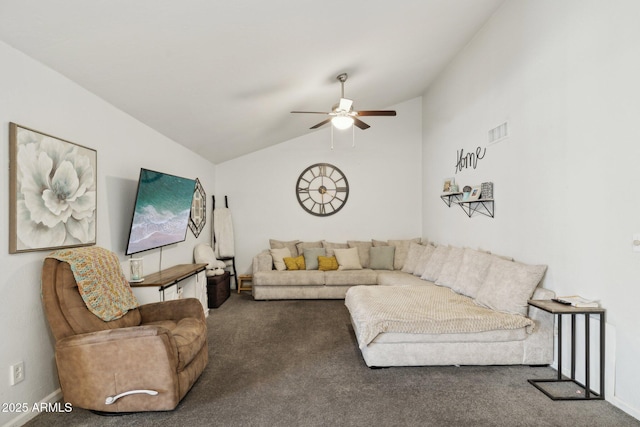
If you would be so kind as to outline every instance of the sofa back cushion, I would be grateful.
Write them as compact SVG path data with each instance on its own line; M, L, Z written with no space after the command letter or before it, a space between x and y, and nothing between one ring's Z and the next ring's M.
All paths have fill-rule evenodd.
M297 256L301 254L298 254L296 246L299 241L300 240L284 241L283 241L272 239L269 240L270 245L270 249L276 249L289 248L291 255L291 256Z
M420 279L427 280L432 282L436 282L445 263L450 249L448 246L441 245L436 247L426 266L424 271Z
M350 246L346 243L338 243L328 242L323 240L322 243L322 247L325 248L326 252L326 256L330 257L335 255L334 253L334 249L346 249Z
M413 272L413 276L421 277L425 271L428 263L435 250L435 246L431 244L427 244L417 262Z
M410 242L409 248L404 264L401 271L406 273L413 274L416 267L418 261L427 246L414 242Z
M454 247L450 247L445 261L436 281L435 281L437 285L444 286L451 288L455 284L462 262L464 252L464 248Z
M372 246L372 241L347 241L349 248L357 248L361 266L364 268L370 268L369 263L370 249Z
M547 265L529 265L493 257L488 273L475 298L476 303L498 311L526 316L527 312L527 302L542 279L546 270Z
M466 248L463 252L462 261L459 267L459 270L454 283L452 284L451 289L460 294L475 298L486 277L494 256L486 252L482 252L474 249Z

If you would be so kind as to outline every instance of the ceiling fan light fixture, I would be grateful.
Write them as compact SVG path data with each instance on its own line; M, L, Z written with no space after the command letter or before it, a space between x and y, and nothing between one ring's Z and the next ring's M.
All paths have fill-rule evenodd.
M331 120L333 126L338 129L343 130L347 129L353 125L354 121L352 117L344 115L340 115L333 117Z

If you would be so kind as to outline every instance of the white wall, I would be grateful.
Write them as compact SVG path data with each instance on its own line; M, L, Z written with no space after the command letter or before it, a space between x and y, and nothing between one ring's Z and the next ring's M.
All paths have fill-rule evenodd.
M53 71L36 62L0 41L0 152L4 173L0 193L4 208L0 210L0 241L8 247L8 219L9 121L98 150L98 187L97 244L115 251L125 262L124 249L133 207L139 170L144 167L191 178L199 178L208 194L213 192L215 169L212 164L147 127ZM1 277L0 282L0 327L2 338L2 351L0 355L0 402L32 404L56 396L58 386L53 355L53 342L43 311L40 295L40 277L42 261L47 252L34 252L9 255L7 249L0 254ZM196 241L206 243L210 241L210 220L198 240L188 230L186 242L164 248L162 266L166 268L174 264L192 262L192 251ZM25 363L25 381L14 386L9 385L9 366L21 360ZM159 270L159 250L141 253L145 261L145 274ZM1 412L0 425L26 419L17 413Z
M424 235L437 242L481 247L513 256L519 261L549 265L544 285L562 295L576 294L599 300L607 310L608 329L615 333L615 341L607 349L610 360L606 374L615 385L610 401L640 419L640 336L637 329L637 303L640 299L640 253L631 252L632 235L640 230L640 199L635 195L640 147L640 98L640 55L638 50L640 3L636 1L535 0L507 1L423 97ZM466 218L458 207L447 208L439 199L442 180L453 175L461 185L494 181L496 219L482 217ZM456 150L487 146L487 131L508 119L512 137L487 148L486 156L477 166L455 174Z
M419 237L421 233L421 199L422 186L421 163L421 99L417 98L391 107L399 112L396 117L367 117L365 121L372 126L365 131L355 129L355 147L352 147L351 131L335 132L334 151L330 150L331 134L329 125L306 135L236 159L217 165L216 189L218 204L227 194L233 217L236 246L236 260L239 273L250 272L252 257L269 246L269 239L314 241L323 239L333 241L405 238ZM295 187L300 173L308 166L325 161L340 168L349 181L350 193L345 207L336 214L326 217L312 216L301 208L296 198ZM290 120L300 120L292 115Z

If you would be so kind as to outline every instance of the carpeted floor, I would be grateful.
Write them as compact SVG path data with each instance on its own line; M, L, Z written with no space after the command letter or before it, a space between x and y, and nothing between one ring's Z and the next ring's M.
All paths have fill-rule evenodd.
M605 401L573 402L554 402L527 382L528 378L552 378L556 372L550 368L521 366L457 367L414 367L370 369L364 364L354 338L347 311L342 300L256 302L247 294L234 295L219 308L211 311L208 319L210 363L197 383L174 411L104 417L76 408L70 413L44 413L29 422L30 426L399 426L640 426L640 422Z

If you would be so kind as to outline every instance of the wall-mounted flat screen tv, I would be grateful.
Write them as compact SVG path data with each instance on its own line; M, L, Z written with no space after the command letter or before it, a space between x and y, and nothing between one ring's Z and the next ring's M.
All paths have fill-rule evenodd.
M191 206L196 183L195 179L189 179L142 168L140 172L136 198L127 247L126 255L132 254L181 242L186 239Z

